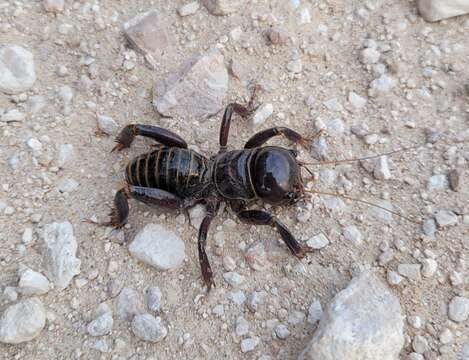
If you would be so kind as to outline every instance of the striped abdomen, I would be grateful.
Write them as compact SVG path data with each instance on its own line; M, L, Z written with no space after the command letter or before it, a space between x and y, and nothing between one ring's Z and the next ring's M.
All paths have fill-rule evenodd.
M161 146L157 150L138 156L129 163L126 168L126 180L131 185L145 187L158 188L172 193L182 197L190 195L200 187L207 177L206 173L208 169L206 158L192 150L181 148Z

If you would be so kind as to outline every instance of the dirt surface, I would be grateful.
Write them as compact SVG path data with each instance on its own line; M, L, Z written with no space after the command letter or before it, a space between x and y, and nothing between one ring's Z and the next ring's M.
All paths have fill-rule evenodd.
M311 338L316 326L305 321L288 326L290 334L285 340L273 335L272 320L288 323L289 315L300 310L307 318L309 305L316 297L325 307L337 292L346 286L355 271L374 267L383 280L401 264L421 264L425 258L435 258L439 266L434 276L405 279L392 290L399 297L404 317L419 316L424 324L418 329L406 322L407 341L401 357L413 352L411 342L415 335L423 335L428 341L424 359L463 359L463 346L469 346L469 321L457 323L448 320L447 305L454 296L468 296L469 211L468 162L468 96L469 21L466 15L430 25L418 16L413 1L304 1L294 10L295 1L250 1L238 11L225 17L210 15L203 6L193 15L182 17L176 11L185 1L95 1L65 1L65 11L56 15L45 12L40 1L0 1L0 42L21 45L33 53L37 80L25 96L0 94L0 109L16 109L26 114L21 122L0 122L0 200L4 204L0 218L0 289L17 286L20 263L44 274L41 240L43 225L62 220L73 224L82 271L64 291L52 290L40 297L47 310L48 324L37 339L18 345L0 345L1 359L261 359L295 359ZM152 108L152 87L194 56L215 46L221 50L228 65L235 63L239 78L231 76L225 103L248 100L250 83L262 84L258 102L273 104L274 114L255 128L248 119L234 118L228 146L239 149L254 132L272 126L288 126L308 136L325 127L328 160L354 158L421 144L420 148L389 157L391 178L379 181L359 163L314 166L314 189L345 192L350 196L375 202L389 201L397 211L418 219L432 219L436 211L446 209L457 215L457 225L438 228L433 236L423 234L421 226L395 216L388 217L362 204L315 195L310 202L287 208L269 208L288 226L299 240L305 241L322 231L331 243L300 262L289 254L272 229L242 225L228 209L213 221L207 247L217 286L206 298L197 256L197 231L186 216L148 207L132 200L129 221L123 232L127 242L147 223L158 223L179 235L186 243L186 262L176 271L160 272L137 261L111 231L82 222L89 217L105 220L115 192L122 184L124 166L133 156L148 151L151 141L138 139L131 150L110 154L115 138L98 133L97 114L111 116L121 127L134 122L159 125L176 132L206 156L216 152L221 113L207 120L188 118L161 119ZM115 319L111 334L101 337L88 336L87 327L100 303L116 304L110 287L131 287L143 295L149 286L159 286L163 295L160 315L169 330L166 339L155 344L139 341L132 333L129 322ZM121 25L139 13L153 9L159 11L173 37L166 53L159 58L156 70L149 69L141 55L133 52L124 39ZM263 308L255 313L226 299L231 288L223 279L223 258L228 255L236 261L236 272L246 277L239 287L248 297L253 291L265 290L268 295ZM385 73L397 80L394 88L376 97L368 96L368 89L380 70L360 61L366 38L376 40ZM245 259L246 248L258 240L266 242L270 259L262 271L252 271ZM457 169L461 183L455 192L445 182L441 189L428 188L429 177ZM285 45L271 45L264 34L272 25L290 34ZM60 144L72 144L75 152L61 169L56 163ZM58 91L68 85L75 92L69 110L65 111ZM46 105L35 114L28 109L28 99L37 94L46 98ZM354 224L363 236L357 244L344 239L343 229ZM250 323L249 336L236 336L235 323L240 315ZM253 351L242 354L239 341L245 337L261 338ZM356 110L348 100L351 90L367 100L365 107ZM62 193L57 188L65 178L77 181L76 189ZM32 137L42 142L40 154L34 153L25 142ZM368 127L366 138L351 134L354 124ZM438 337L447 327L453 335L451 342L444 345ZM33 228L33 242L24 245L22 238L25 228ZM442 136L434 144L427 142L429 127ZM298 148L303 161L316 161L309 150ZM301 12L309 8L310 22L301 24ZM330 109L323 103L336 98L341 107ZM302 68L293 74L291 62L300 59ZM126 57L136 64L130 71L123 66ZM212 310L222 304L225 312L217 317ZM240 40L234 40L230 32L240 27ZM222 244L215 245L214 235L221 232ZM282 139L271 142L292 146ZM1 311L10 303L3 298ZM390 256L384 261L380 257L384 252ZM19 159L15 167L10 159Z

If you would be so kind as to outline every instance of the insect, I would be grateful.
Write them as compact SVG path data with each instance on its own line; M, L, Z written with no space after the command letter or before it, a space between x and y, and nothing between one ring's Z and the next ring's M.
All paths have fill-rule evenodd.
M109 221L100 225L120 228L126 224L129 212L128 198L132 198L147 204L172 209L185 209L200 203L205 204L207 212L200 226L198 234L198 254L203 280L209 292L214 283L212 270L206 252L206 241L209 227L222 201L227 202L243 223L270 226L276 230L292 254L300 259L314 250L309 246L299 243L288 229L280 220L263 210L249 210L247 206L258 200L275 205L291 205L303 198L306 191L301 172L302 163L297 159L298 151L277 146L264 146L268 140L277 136L283 136L294 143L306 146L310 140L305 138L293 130L285 127L273 127L254 134L245 144L244 149L228 151L227 144L231 121L234 113L246 118L256 109L253 105L254 94L246 106L235 103L229 104L225 110L220 130L219 142L220 148L217 154L209 158L189 149L186 142L177 134L157 126L136 124L127 125L116 138L117 144L112 151L119 151L130 147L136 136L148 137L160 143L154 150L134 158L125 168L126 185L116 193ZM369 205L375 205L367 202L342 196L349 199L360 201ZM339 195L335 194L322 193L326 195Z

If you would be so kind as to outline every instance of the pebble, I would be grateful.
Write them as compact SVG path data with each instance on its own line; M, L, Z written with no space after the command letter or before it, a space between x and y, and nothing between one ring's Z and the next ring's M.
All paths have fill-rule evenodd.
M412 347L415 352L421 354L423 354L428 350L429 346L427 341L423 336L419 335L415 336L412 342Z
M435 175L430 177L427 183L427 190L430 192L439 190L443 190L447 188L448 188L449 184L448 179L446 175Z
M253 337L255 338L248 338L241 341L241 350L244 354L245 353L252 351L259 345L260 341L261 340L257 337Z
M160 341L164 339L167 335L168 331L162 322L161 317L156 317L156 318L149 314L141 314L134 317L131 324L134 335L138 338L142 340L151 342L155 343Z
M156 10L150 10L150 11L140 14L123 24L124 34L127 40L135 50L137 50L144 55L145 59L153 69L157 68L159 61L159 57L163 54L170 44L170 37L166 27L161 20L159 12Z
M266 121L273 113L273 105L269 103L261 105L258 109L257 109L252 118L254 126L255 125L256 126L260 125Z
M267 30L266 34L267 38L272 45L284 45L288 42L289 37L288 33L283 29L279 28L272 28L268 30Z
M235 330L237 336L240 337L241 337L248 334L250 325L249 323L244 317L240 316L239 316L236 321L236 325Z
M453 169L449 171L448 175L448 179L451 190L455 191L455 192L459 191L460 187L460 181L461 175L459 170L457 169Z
M3 292L3 299L7 301L8 302L12 302L16 301L18 297L18 292L17 294L16 288L10 286L6 286Z
M420 329L422 326L422 320L420 316L410 316L406 319L408 319L408 323L415 329Z
M70 161L73 157L74 153L74 149L72 144L61 144L59 147L58 155L57 160L57 164L59 168L64 168Z
M190 61L190 67L184 67L179 72L168 77L165 82L157 83L154 88L153 105L156 111L165 116L174 117L204 119L215 114L222 109L227 91L229 78L227 69L224 63L224 57L217 49L213 49L203 55L195 58Z
M318 250L323 248L329 245L329 241L327 237L322 233L321 233L312 237L306 242L308 246L309 246L314 249Z
M157 287L149 287L146 291L145 295L145 299L148 309L154 312L156 312L160 311L161 305L162 295L161 290Z
M297 73L301 73L303 69L303 64L301 59L297 59L297 60L290 61L287 65L287 70L292 73L297 74Z
M144 306L140 294L135 290L131 288L125 287L121 291L117 299L117 315L118 319L123 320L131 320L135 315L144 313Z
M111 332L113 325L113 320L112 313L109 308L107 311L100 315L98 317L88 324L87 329L88 333L92 336L96 337L97 336L102 336L107 335Z
M418 353L413 352L409 354L408 360L424 360L424 356Z
M325 137L324 136L320 136L320 137L313 139L312 143L311 144L311 156L316 159L319 160L323 160L327 158L328 154L328 145Z
M244 4L245 0L201 0L202 4L206 7L209 12L214 15L221 16L228 15L235 12L239 10L243 4Z
M64 9L64 0L43 0L43 3L44 9L48 12L58 13L63 11Z
M31 228L26 228L23 233L22 236L22 242L26 245L30 244L33 240L33 229Z
M227 255L223 257L223 266L226 271L234 271L236 268L236 261L231 257Z
M307 320L311 325L315 325L321 318L323 314L323 311L322 306L319 300L320 299L313 299L313 300L310 305L308 311L308 316Z
M263 291L255 291L250 294L248 298L247 305L248 309L252 312L257 312L264 303L267 296L268 296L267 292Z
M388 157L386 156L380 156L377 160L374 168L373 175L375 179L382 180L387 180L391 178L391 173L389 167L388 161Z
M47 278L43 275L30 269L26 269L21 275L18 286L18 290L24 295L42 295L47 293L50 288L50 284Z
M207 213L206 210L205 206L201 204L197 204L197 205L192 207L188 210L191 226L198 231Z
M343 106L342 105L337 98L333 98L323 102L323 104L327 109L331 111L335 111L339 112L343 110Z
M249 246L246 250L245 254L245 258L248 264L253 270L258 271L263 271L267 269L270 265L265 248L264 243L259 241L256 241Z
M353 278L347 288L338 293L325 311L318 328L310 343L297 360L314 359L330 360L341 359L398 359L404 344L403 324L400 304L398 300L387 287L370 271L365 271Z
M380 52L377 49L373 48L366 48L361 52L360 57L360 59L363 64L368 65L374 64L378 62L381 56Z
M235 272L227 272L223 274L223 277L226 282L233 287L239 286L241 284L245 281L245 277Z
M434 219L432 218L428 218L427 220L426 218L422 225L422 230L426 236L432 237L433 238L435 234L436 230L436 223Z
M217 316L220 317L222 317L224 314L224 306L222 304L218 304L220 305L217 305L212 309L212 313Z
M300 311L294 310L288 316L288 323L292 325L298 325L304 322L305 318L305 314L304 313Z
M345 239L350 242L357 246L359 246L362 242L362 235L358 228L357 227L353 225L348 225L350 226L346 226L343 230L343 234Z
M45 326L46 320L46 311L41 301L36 298L29 298L10 306L5 310L0 319L0 343L17 344L30 341L37 337Z
M60 193L66 193L71 192L75 190L79 187L79 183L75 180L70 178L65 178L61 180L58 185L57 188Z
M5 122L20 122L24 120L25 118L25 114L16 109L12 109L0 116L0 121Z
M448 315L451 320L457 322L462 322L466 321L469 317L469 299L461 296L455 296L450 302L448 308Z
M141 261L161 271L171 270L181 266L185 258L185 243L173 232L168 230L160 225L150 223L145 226L136 236L128 248L132 256Z
M354 108L358 110L363 108L365 107L367 103L367 99L363 97L352 91L353 92L349 92L348 99L348 100L352 105Z
M287 339L290 334L290 332L285 324L278 324L275 329L275 333L278 338L283 340Z
M239 290L237 291L230 292L227 294L227 298L237 305L241 305L246 301L246 297L243 291Z
M38 152L42 150L42 143L38 140L34 138L29 138L26 143L29 148L34 151Z
M381 95L384 95L390 92L396 85L396 80L393 78L387 75L383 74L382 76L372 81L369 88L368 95L371 97L377 97Z
M458 219L457 215L453 212L449 210L443 210L438 210L435 214L435 219L438 226L438 227L443 228L456 225L458 223Z
M112 117L104 115L98 115L97 118L98 126L100 130L104 133L108 135L114 135L116 134L118 129L118 125L114 120Z
M44 96L40 95L33 95L28 98L27 102L27 106L30 112L34 114L39 113L47 104L46 98Z
M402 282L403 278L397 273L393 271L388 271L387 274L387 280L390 285L395 286L399 285Z
M18 94L27 91L32 87L36 80L34 60L32 53L20 46L12 44L4 44L0 46L0 92L8 94Z
M338 137L342 135L344 133L345 127L343 120L339 118L338 118L330 120L326 124L326 130L328 135L334 137Z
M436 272L438 268L438 264L436 260L429 258L422 260L422 275L425 277L432 277Z
M411 280L420 280L421 278L421 269L422 265L418 264L399 264L398 266L398 270L399 274Z
M199 9L200 6L198 1L194 1L179 7L178 12L178 14L182 17L183 17L195 14Z
M81 262L76 256L77 248L77 243L74 235L72 223L67 222L55 223L45 225L43 237L45 246L43 256L47 271L46 273L49 279L56 285L59 290L65 289L70 283L75 275L79 274Z
M443 344L447 344L451 343L453 339L453 335L450 329L446 328L440 333L439 338L441 343Z
M469 13L469 3L464 0L418 0L418 8L420 13L425 20L432 22L441 20L456 16L463 15Z

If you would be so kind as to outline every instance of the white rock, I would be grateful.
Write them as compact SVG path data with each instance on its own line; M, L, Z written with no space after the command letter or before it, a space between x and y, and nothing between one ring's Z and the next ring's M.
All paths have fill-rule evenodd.
M32 87L36 80L36 76L33 56L32 53L20 46L12 44L0 44L0 92L3 92L7 94L18 94L27 91Z
M64 0L43 0L43 4L44 8L47 12L53 12L55 13L62 12L64 8Z
M264 303L266 298L268 294L264 291L255 291L250 294L248 299L247 306L251 312L257 312Z
M33 240L33 229L31 228L26 228L23 233L22 237L22 241L25 245L30 244Z
M21 112L17 109L12 109L0 116L0 121L5 122L20 122L24 120L25 118L25 114Z
M363 50L362 51L360 57L361 62L366 65L374 64L378 62L381 56L380 52L373 48L367 48Z
M457 322L462 322L466 321L469 317L469 299L464 297L456 296L450 301L448 309L448 315L451 320Z
M391 178L391 173L389 167L388 160L387 156L381 156L377 159L373 174L374 177L379 180L387 180Z
M367 103L367 99L362 97L353 91L349 93L348 98L349 101L355 109L361 109L365 107Z
M38 140L34 138L29 138L26 143L29 148L34 151L38 151L37 152L42 150L42 143Z
M144 307L143 302L139 293L133 289L126 287L121 290L121 291L117 299L117 315L118 319L123 320L131 320L135 315L144 313Z
M253 338L248 338L241 341L241 351L244 353L248 352L253 351L260 342L260 339L257 337Z
M111 332L113 324L113 320L112 313L111 311L106 311L91 322L88 324L87 329L88 333L92 336L100 336L107 335Z
M180 7L178 10L178 14L182 17L183 17L195 14L198 10L200 6L198 1L194 1Z
M28 108L31 113L35 114L39 112L46 106L47 102L45 97L41 95L33 95L28 98L27 104Z
M287 66L287 70L292 73L301 73L303 69L303 64L301 59L296 59L298 60L293 60L288 63Z
M419 316L409 316L407 319L409 324L414 328L416 329L420 329L422 326L422 318Z
M234 271L236 268L236 261L231 257L227 255L223 257L223 266L225 270L230 271Z
M191 226L198 231L200 227L202 222L207 214L205 206L201 204L197 204L196 206L192 207L188 210Z
M290 334L290 332L285 324L280 324L276 326L275 331L276 335L278 338L283 340L287 338Z
M312 247L311 248L319 250L325 247L329 244L329 241L327 237L322 233L321 233L312 237L306 242L308 246Z
M108 135L115 135L118 129L118 125L114 120L113 118L108 116L102 115L98 115L97 117L98 125L99 129Z
M26 269L21 275L20 280L18 286L20 292L24 295L42 295L48 292L50 288L50 284L47 278L43 275L30 269Z
M436 260L429 258L422 260L422 275L425 277L432 277L436 272L438 268L438 264Z
M453 335L450 329L446 328L440 333L439 338L441 343L443 344L447 344L451 343L453 339Z
M245 335L248 334L250 325L249 323L244 317L240 316L239 316L236 321L236 325L235 330L237 336L240 337Z
M238 286L244 282L245 281L245 277L235 272L227 272L223 274L223 276L224 280L230 285L234 287Z
M135 336L142 340L152 342L154 343L162 340L166 337L168 332L165 326L164 326L160 317L156 318L149 314L141 314L135 316L132 321L132 330Z
M409 354L408 360L424 360L424 359L423 355L422 355L414 352Z
M396 85L396 80L393 78L387 75L382 75L382 76L376 79L371 82L370 87L368 93L370 97L377 97L381 95L383 95L390 92Z
M80 274L80 260L76 258L77 244L76 240L74 236L72 224L67 221L62 223L54 223L45 225L43 238L45 246L44 253L44 259L46 266L48 278L56 285L59 290L65 289L70 283L75 275Z
M323 311L322 306L319 300L320 299L314 299L310 305L308 312L308 316L307 320L311 325L315 325L321 318L323 314Z
M224 306L222 304L218 304L212 309L212 313L217 316L220 317L222 317L224 314Z
M8 302L12 302L16 301L18 297L18 292L17 294L16 288L10 286L6 286L4 290L2 296L3 294L3 299Z
M246 297L243 291L239 290L238 291L234 291L227 294L227 298L237 305L241 305L246 301Z
M165 82L156 84L154 88L153 105L156 111L165 116L186 118L204 119L218 112L223 106L223 101L227 93L229 77L227 69L224 63L224 57L217 49L213 49L200 57L194 58L177 73L168 77Z
M270 265L265 247L263 243L259 241L256 241L248 247L245 253L245 258L249 265L253 270L260 271L267 269Z
M65 178L61 180L57 186L57 188L60 193L64 193L71 192L75 190L79 187L79 183L75 180L70 178Z
M273 105L269 103L260 106L256 111L252 118L254 126L255 125L259 125L265 122L273 113Z
M404 344L403 323L399 301L379 279L368 270L355 277L346 289L337 294L333 301L327 308L311 342L300 356L299 360L311 359L332 360L340 359L355 360L397 360Z
M73 145L71 144L61 144L59 148L57 163L57 164L60 168L64 168L68 163L69 161L73 156L74 152Z
M157 312L159 311L161 307L162 295L161 290L157 287L149 287L146 292L145 294L145 298L148 309L152 311Z
M458 219L457 215L453 212L448 210L440 210L435 213L435 219L439 227L442 228L452 226L457 224L458 223Z
M419 11L422 16L425 20L433 22L448 18L465 14L469 13L469 2L466 0L418 0L418 5Z
M147 224L135 237L133 241L129 246L130 253L137 259L162 271L174 269L180 266L183 262L185 258L185 246L183 241L174 233L157 224Z
M343 110L343 107L337 98L333 98L323 102L323 104L327 109L331 111L335 111L339 112Z
M398 266L398 270L399 274L409 279L414 280L420 280L421 278L421 269L422 265L418 264L399 264Z
M448 179L446 175L441 174L439 175L435 175L430 177L427 184L427 190L430 192L439 190L443 190L449 187L449 183Z
M337 137L341 136L344 132L345 128L343 120L339 118L338 118L330 120L326 124L326 130L328 135L333 137Z
M415 336L412 342L412 347L415 352L421 354L428 350L428 343L426 339L422 336L420 335L416 335L418 336Z
M235 12L242 7L242 4L246 1L242 0L201 0L203 4L211 14L221 16L230 14Z
M402 282L403 278L402 276L401 276L396 272L390 270L390 271L387 272L387 280L390 285L395 286L399 285Z
M0 343L17 344L32 340L38 336L44 327L46 322L46 314L45 309L41 301L36 298L29 298L7 308L0 319Z
M303 323L305 319L305 315L304 313L300 311L295 310L291 312L288 317L288 323L292 325L297 325Z
M344 238L348 241L352 242L353 244L359 246L362 242L362 235L358 228L357 227L353 225L349 225L344 228L343 232Z

